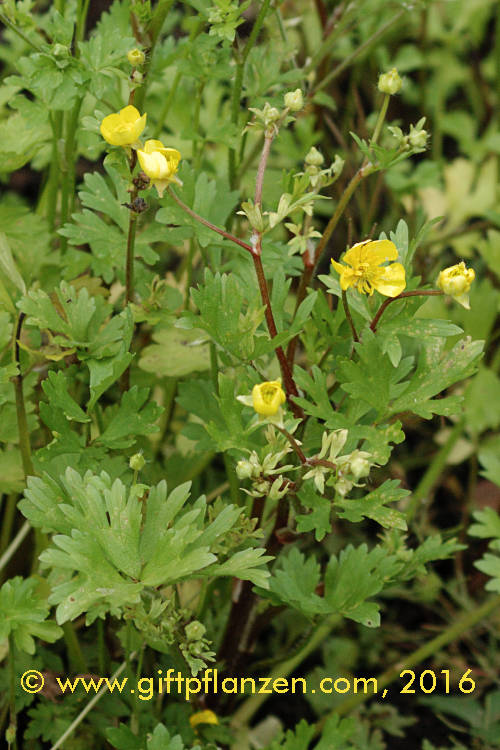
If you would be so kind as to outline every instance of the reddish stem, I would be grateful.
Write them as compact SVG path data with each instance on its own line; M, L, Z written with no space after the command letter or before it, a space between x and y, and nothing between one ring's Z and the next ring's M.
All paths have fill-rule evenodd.
M417 296L439 296L443 295L443 291L433 290L415 290L413 291L403 292L399 295L395 297L389 298L384 301L375 315L370 325L370 329L375 332L379 321L382 315L390 303L405 298Z

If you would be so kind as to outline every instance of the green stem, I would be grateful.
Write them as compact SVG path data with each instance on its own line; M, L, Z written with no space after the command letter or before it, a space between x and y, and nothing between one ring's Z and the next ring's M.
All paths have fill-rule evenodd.
M74 731L81 723L88 713L90 713L94 707L108 691L108 687L103 687L86 705L71 724L49 750L58 750L62 747L64 742L68 739ZM127 666L127 662L123 662L120 666L109 679L109 684L111 684L123 673ZM130 655L130 659L134 658L136 654L134 653Z
M70 669L75 672L86 673L88 670L87 664L74 629L74 626L72 622L66 621L62 626L63 633L68 655Z
M225 451L223 457L227 480L229 485L231 502L237 506L241 505L241 498L238 479L236 473L233 460ZM218 368L218 361L216 347L214 342L210 341L209 345L210 353L211 377L214 388L216 394L219 395Z
M334 614L325 618L323 622L317 627L307 642L299 651L289 658L277 665L270 674L271 682L275 679L281 677L286 677L294 671L309 655L315 651L328 636L336 625L342 620L339 614ZM246 700L243 703L236 711L233 716L231 723L233 727L238 728L248 723L268 697L262 694L254 694Z
M72 111L66 114L66 133L64 147L64 156L62 165L61 205L60 224L61 228L68 221L70 213L70 208L74 194L75 180L75 162L76 158L75 149L76 131L83 98L78 98ZM60 245L61 253L65 253L67 248L68 238L63 236L60 240Z
M464 420L462 417L453 427L446 442L435 455L427 470L412 494L406 513L406 518L408 523L412 520L416 512L420 502L427 496L440 477L446 465L446 462L453 448L463 432L464 424Z
M237 61L235 77L232 93L231 104L231 121L234 125L238 124L240 109L241 94L242 90L245 65L251 50L256 41L265 19L270 4L270 0L263 0L260 9L245 47ZM229 150L228 172L230 185L233 190L236 185L236 148L232 147Z
M462 618L451 625L438 636L416 650L405 659L392 666L377 678L377 688L378 692L396 680L403 670L412 668L437 653L445 646L457 640L465 633L492 613L500 604L500 595L487 600L482 606L464 614ZM348 697L317 723L316 730L318 734L328 719L335 714L340 715L345 715L370 698L372 694L359 692Z
M342 301L347 321L348 321L353 337L354 342L359 342L359 338L355 326L351 313L347 298L346 290L342 290Z
M16 692L16 678L14 652L14 637L12 632L10 632L8 637L9 651L9 705L10 723L8 731L9 735L13 737L13 742L9 741L8 746L14 750L17 748L17 721L16 702L15 698Z
M311 95L324 88L334 80L358 57L376 41L385 34L388 29L396 23L407 11L405 8L393 16L370 37L362 44L358 47L336 67L317 84Z
M78 4L77 13L77 18L75 32L75 41L79 42L83 40L85 32L85 28L88 11L90 0L83 0L79 0ZM79 55L78 54L78 49L76 46L75 52L75 56Z
M19 444L25 477L34 474L33 463L32 465L30 438L29 433L26 412L23 388L23 377L20 367L20 353L19 340L21 335L22 327L25 318L25 314L21 312L18 319L15 335L13 341L13 361L17 364L18 370L17 374L13 379L15 394L16 409L19 438Z
M391 94L385 94L383 100L378 116L373 135L371 140L370 145L374 145L377 143L381 130L383 124L386 116L390 98Z
M62 133L63 115L63 111L55 111L52 116L49 112L49 119L51 123L53 137L52 138L52 151L47 182L43 194L41 201L42 205L46 202L46 214L50 232L54 234L56 221L57 201L59 186L59 180L61 174L59 152L59 142Z
M129 208L129 224L127 240L125 278L125 287L126 285L124 306L126 307L129 303L133 302L134 292L134 255L137 220L138 214L133 210ZM131 192L131 204L133 205L134 200L137 196L137 191Z
M15 25L4 13L0 13L0 22L10 29L19 37L35 50L36 52L40 53L44 52L43 48L36 43L30 39L19 29Z
M31 527L30 523L26 521L16 535L1 557L0 560L0 572L4 569L30 531Z
M375 166L368 164L361 167L355 174L349 183L346 189L342 195L337 205L334 213L330 219L324 232L316 248L314 260L314 270L318 265L325 248L355 190L364 177L372 173L376 170Z
M17 496L14 492L8 495L5 505L2 518L2 525L0 537L0 554L2 554L7 547L9 543L12 531L17 505Z

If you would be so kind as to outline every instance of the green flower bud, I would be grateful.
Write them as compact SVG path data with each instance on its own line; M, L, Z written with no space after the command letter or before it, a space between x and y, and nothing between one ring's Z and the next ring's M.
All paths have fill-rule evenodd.
M305 163L310 166L320 166L324 163L324 158L322 154L313 146L309 151L305 158Z
M55 57L60 58L67 57L71 54L68 46L59 43L55 43L53 47L52 52Z
M370 462L368 459L369 453L362 451L356 449L351 454L349 461L350 472L356 480L368 476L371 466Z
M428 135L427 131L424 129L418 129L411 125L410 130L408 137L409 144L414 148L424 149L426 146Z
M284 102L286 107L292 111L298 111L302 109L304 105L303 95L301 89L297 88L294 92L287 92L284 97Z
M198 641L204 637L206 630L205 626L199 621L195 620L185 626L185 633L188 641Z
M399 92L402 86L402 80L398 73L396 68L390 69L390 71L379 76L378 87L379 91L386 94L393 95Z
M134 471L141 471L146 463L144 458L141 453L135 453L129 460L129 467Z
M236 473L239 479L242 480L252 477L253 471L253 467L249 460L239 460L236 465Z
M135 48L128 51L127 56L128 62L134 67L136 67L144 64L145 60L145 54L139 48Z

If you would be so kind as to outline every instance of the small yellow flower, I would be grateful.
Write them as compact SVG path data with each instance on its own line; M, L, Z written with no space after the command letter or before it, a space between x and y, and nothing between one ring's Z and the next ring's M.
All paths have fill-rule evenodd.
M286 397L281 385L280 379L275 381L268 381L255 385L252 390L252 397L253 407L257 413L263 416L272 416L276 415L281 406L285 402Z
M160 198L161 198L166 187L172 182L180 183L176 175L179 162L181 158L180 152L175 149L165 147L161 141L152 139L146 141L144 148L137 151L138 160L142 169L156 187Z
M331 262L334 268L340 276L340 284L343 292L353 285L360 293L372 295L374 290L385 296L396 297L403 291L406 285L405 270L401 263L393 263L384 267L383 263L398 258L398 253L394 243L388 240L380 240L376 241L366 240L355 245L346 252L343 259L347 265L339 263L332 259Z
M475 273L473 269L467 269L464 261L442 270L439 275L437 282L437 286L446 294L452 297L460 304L467 309L470 309L469 298L469 292L471 285L475 278Z
M216 714L212 710L206 709L208 710L199 711L191 715L189 719L190 724L193 729L200 724L208 724L217 725L219 722Z
M138 110L133 105L128 105L117 113L113 113L105 117L102 121L100 126L100 130L103 137L109 144L117 146L131 146L135 144L142 133L146 125L146 113L141 116Z

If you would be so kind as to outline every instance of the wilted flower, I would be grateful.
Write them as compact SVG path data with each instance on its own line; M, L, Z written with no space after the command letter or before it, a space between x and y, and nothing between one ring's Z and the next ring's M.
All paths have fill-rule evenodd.
M176 176L178 165L181 158L180 152L175 149L165 147L161 141L152 139L146 141L144 148L137 151L138 160L143 171L150 179L157 189L158 193L161 198L165 189L170 183L174 182L181 183Z
M109 144L117 146L131 146L136 144L146 125L146 113L141 116L138 110L133 105L128 105L117 113L113 113L105 117L102 121L100 126L100 130L103 137Z
M473 269L467 269L464 261L445 269L440 272L437 282L437 286L446 294L452 297L460 304L467 309L470 309L469 298L469 292L471 285L475 278L475 273Z
M343 291L352 286L362 293L371 295L375 289L384 296L396 297L403 291L406 285L405 270L401 263L393 263L387 266L382 265L383 263L398 258L398 253L394 243L388 240L381 240L375 241L367 240L355 245L346 252L343 259L348 265L341 264L332 259L331 263L340 276L340 284Z

